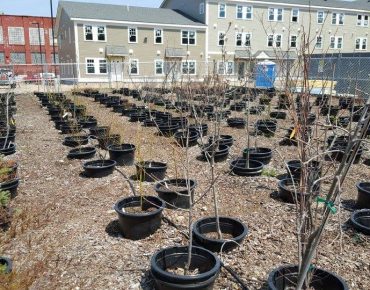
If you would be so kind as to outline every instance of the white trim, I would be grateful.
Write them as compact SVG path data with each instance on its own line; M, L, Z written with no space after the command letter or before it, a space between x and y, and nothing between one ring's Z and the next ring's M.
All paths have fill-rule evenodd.
M282 7L267 7L267 21L270 22L284 22L284 8ZM270 20L270 9L274 9L274 19L272 20ZM279 13L278 12L280 8L282 10L281 17L282 15L282 19L280 20L278 20Z
M367 51L368 45L367 37L356 37L355 40L355 51ZM356 48L356 43L358 39L360 41L359 46L359 48ZM365 46L366 46L363 50L362 45L363 40L365 40Z
M227 4L225 2L221 2L219 3L218 4L218 10L217 15L219 19L223 19L227 18ZM223 17L220 16L221 9L220 11L221 4L222 5L224 5L224 12L225 16Z
M102 43L107 42L107 29L106 25L102 24L97 24L83 23L83 28L82 26L83 34L83 40L87 42L100 42ZM105 40L98 40L98 26L100 27L104 27L104 32ZM86 34L85 27L87 26L91 26L92 40L87 40L86 38Z
M131 26L127 27L127 37L128 37L127 39L129 44L134 44L136 43L137 45L138 41L138 28L134 26ZM130 29L135 29L136 32L135 33L136 41L135 42L131 41L130 40Z
M153 27L157 26L168 27L192 28L202 29L206 29L207 28L203 25L204 26L196 25L187 25L171 24L155 23L137 22L127 21L107 20L97 19L71 18L72 21L78 21L82 24L85 22L94 22L98 23L115 24L127 24L127 26L133 25L143 27Z
M323 25L325 21L327 16L326 15L327 13L323 10L320 10L316 11L316 24L321 25ZM319 23L318 20L319 19L318 15L321 11L323 14L322 23Z
M356 27L361 27L368 28L369 26L370 15L368 14L361 14L359 12L356 16ZM368 24L366 25L364 25L365 19L364 20L365 16L367 16L368 20L367 19ZM358 16L361 16L361 24L358 24Z
M315 51L317 49L323 49L323 44L324 40L323 35L316 35L315 39L315 43L314 47ZM319 47L315 46L317 45L317 38L320 37L321 37L321 46Z
M183 46L197 46L197 30L189 29L187 30L183 29L179 32L181 33L180 36L180 44ZM183 31L187 31L188 33L188 42L187 44L183 44L182 41L183 36L182 38ZM189 41L189 32L191 31L195 33L194 38L195 41L194 44L190 44Z
M235 7L235 19L238 20L245 20L252 21L254 18L254 9L253 5L249 5L249 3L246 4L248 5L242 4L237 4ZM242 18L238 18L238 6L242 7ZM247 10L249 6L251 9L251 18L247 18L246 16L247 14Z
M133 76L137 76L140 75L139 64L139 59L130 59L129 62L129 75ZM132 61L136 61L136 63L137 73L131 73L131 63Z
M108 75L108 62L106 59L106 58L86 57L85 56L85 61L84 65L85 69L85 74L88 75ZM93 60L94 69L94 73L88 73L87 60ZM100 73L100 60L105 60L106 62L106 68L107 72L105 73Z
M345 22L345 15L347 15L343 12L338 13L337 11L332 11L331 15L331 19L330 23L331 25L344 26ZM339 22L340 17L338 16L342 14L343 15L343 19L342 17L343 22L341 25ZM336 14L336 23L333 23L333 15Z
M356 9L346 8L341 8L326 6L315 5L299 4L293 4L281 2L260 1L257 1L249 0L248 3L252 3L260 5L270 5L274 6L274 5L278 6L291 7L305 8L316 9L324 9L329 11L334 10L344 11L349 12L349 11L354 12L358 12L369 13L369 10ZM229 2L233 2L240 3L240 0L229 0ZM214 1L212 0L212 2L216 2Z
M218 31L217 36L217 46L220 47L224 47L226 44L226 35L225 31ZM222 45L220 45L220 36L221 32L223 35L223 40L224 44Z
M75 47L76 59L76 63L80 63L79 41L78 30L78 26L76 22L74 22L74 26L75 40ZM81 77L81 73L79 65L76 65L77 74L77 78L79 81Z
M192 75L197 75L197 61L195 60L182 60L181 65L181 75L189 75L190 77L190 75L194 76ZM183 64L186 63L194 63L194 74L186 73L184 74L183 71ZM187 69L188 69L189 72L189 65Z
M161 28L156 27L154 28L153 29L153 41L154 45L158 44L160 44L158 45L163 44L163 40L164 36L163 29ZM160 30L161 32L161 42L159 43L156 42L156 30Z
M300 10L297 8L293 8L291 9L290 22L293 23L299 23L300 19ZM297 17L297 21L294 21L292 20L293 16L293 11L294 11L297 10L298 12Z
M159 76L163 76L164 74L164 60L162 59L155 59L154 62L154 75ZM162 72L161 74L157 74L156 71L156 64L157 62L161 62L162 64Z
M292 35L289 35L289 42L288 47L290 48L296 48L294 49L298 48L298 35L294 34L290 34ZM292 41L292 37L296 37L295 44L295 46L293 46L295 47L291 46Z

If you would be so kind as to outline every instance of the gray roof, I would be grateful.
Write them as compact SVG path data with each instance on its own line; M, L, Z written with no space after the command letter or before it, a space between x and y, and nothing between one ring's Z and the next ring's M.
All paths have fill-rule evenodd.
M139 7L123 5L102 4L94 3L77 2L67 1L60 1L58 9L60 8L64 9L65 13L71 18L95 19L104 20L122 21L133 22L154 23L163 24L182 25L205 26L205 25L192 19L191 18L171 9L161 8L155 8Z
M244 49L246 50L235 50L235 58L238 59L249 59L253 58L253 56L250 50Z
M367 1L369 0L352 0L354 1L348 0L309 0L268 0L267 2L277 3L282 3L283 6L287 4L307 5L316 6L328 7L337 8L353 9L360 10L369 10L370 12L370 2ZM266 2L266 0L254 0L257 1ZM260 5L266 6L266 4L262 4Z
M128 56L128 51L126 47L124 46L114 46L108 45L110 46L106 46L106 56L122 56L120 57Z
M172 58L185 57L187 55L185 50L181 48L166 48L165 51L165 57Z

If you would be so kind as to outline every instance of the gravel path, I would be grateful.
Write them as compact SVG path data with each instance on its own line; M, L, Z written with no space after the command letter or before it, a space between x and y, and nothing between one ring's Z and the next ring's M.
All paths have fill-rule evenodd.
M45 110L41 108L35 97L28 95L18 95L17 100L17 152L15 157L20 163L20 176L22 180L17 197L11 204L16 213L11 229L5 233L0 233L0 251L13 258L16 271L14 279L25 285L31 284L30 289L151 289L151 281L148 274L150 258L155 251L166 246L186 244L185 238L174 228L166 223L153 235L143 240L135 241L126 240L117 232L116 215L111 206L119 199L131 195L129 186L118 172L100 179L88 179L80 175L82 168L81 161L65 159L69 149L62 145L64 137L54 127ZM227 161L216 165L216 173L222 173L217 185L222 214L241 219L249 228L250 233L242 246L223 257L225 263L233 268L251 289L262 289L270 270L283 263L292 263L296 262L295 237L295 219L294 206L285 204L270 197L277 188L277 179L273 177L246 178L229 175ZM338 225L338 217L344 223L351 213L342 210L330 222L320 250L320 256L315 264L340 275L347 281L351 289L370 289L370 239L345 227L343 232ZM124 142L133 143L140 148L140 159L168 162L168 178L183 177L184 150L175 146L171 138L155 136L155 129L145 128L128 122L128 119L113 113L107 108L83 97L77 97L74 102L86 105L89 113L95 116L100 124L111 125L114 133L120 133ZM198 181L196 192L201 194L207 187L210 174L204 163L196 159L200 148L194 147L189 150L190 161L190 177ZM370 179L369 168L362 163L354 166L343 192L345 199L356 199L355 181ZM221 133L233 135L236 140L230 156L238 156L247 143L244 130L232 129L224 125ZM288 120L282 122L274 138L258 137L258 145L275 148L290 124ZM208 194L194 209L194 218L212 215L212 198ZM187 219L186 212L165 210L165 215L179 225L181 229L186 230ZM238 289L238 285L223 270L214 289ZM279 147L286 159L293 159L297 154L296 147ZM282 163L276 153L270 166L280 173L284 173ZM135 182L136 188L146 194L155 194L151 184L145 183L140 186ZM134 167L123 168L129 176L135 173Z

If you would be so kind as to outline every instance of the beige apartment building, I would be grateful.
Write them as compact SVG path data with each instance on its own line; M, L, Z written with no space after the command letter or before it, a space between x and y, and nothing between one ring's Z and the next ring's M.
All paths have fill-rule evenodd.
M75 82L119 82L123 81L160 82L166 77L168 81L177 80L184 76L200 80L204 74L206 27L202 22L191 19L171 9L135 7L129 6L61 1L58 6L56 28L59 42L61 69L61 80Z
M233 0L222 1L210 0L164 0L161 7L181 10L191 17L206 24L207 28L205 54L208 61L216 64L218 73L236 77L243 77L247 71L252 71L251 65L262 60L267 60L279 62L284 61L294 62L300 52L302 45L302 36L307 38L310 46L309 51L314 54L329 54L357 52L365 52L369 51L368 37L369 29L370 1L366 0L343 1L339 0L313 0L309 1L299 0L241 0L237 1Z

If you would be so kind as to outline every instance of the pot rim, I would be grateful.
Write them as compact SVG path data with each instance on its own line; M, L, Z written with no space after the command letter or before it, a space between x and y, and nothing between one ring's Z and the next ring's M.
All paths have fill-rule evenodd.
M130 196L132 197L127 197L119 199L114 205L114 209L116 212L118 214L130 217L146 217L151 215L155 215L160 212L165 208L165 203L161 198L154 196ZM145 213L135 213L123 212L121 208L118 205L124 202L126 202L123 204L127 204L127 202L132 201L130 202L140 200L138 199L142 197L146 199L152 198L150 199L155 199L161 203L162 204L158 206L155 211L153 211Z

